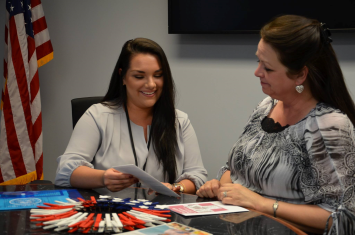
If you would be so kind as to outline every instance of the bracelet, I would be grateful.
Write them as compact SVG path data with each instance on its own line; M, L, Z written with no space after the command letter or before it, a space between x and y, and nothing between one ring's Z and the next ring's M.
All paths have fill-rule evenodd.
M182 192L187 188L185 186L180 180L179 185L180 183L183 187L183 191L180 192Z
M175 188L180 187L179 193L180 191L182 193L184 190L184 186L182 184L178 183L174 183L173 185Z
M273 205L274 215L275 218L276 216L276 210L278 209L279 203L278 205L278 201L277 199Z

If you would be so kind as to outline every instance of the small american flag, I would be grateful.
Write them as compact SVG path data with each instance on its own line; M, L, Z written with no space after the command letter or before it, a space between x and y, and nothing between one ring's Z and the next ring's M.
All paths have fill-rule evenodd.
M42 66L53 58L53 50L48 31L43 11L42 5L40 0L6 0L6 6L7 12L5 30L4 86L2 91L1 104L0 143L0 185L13 184L24 184L37 179L43 179L42 123L41 106L38 71L38 67Z

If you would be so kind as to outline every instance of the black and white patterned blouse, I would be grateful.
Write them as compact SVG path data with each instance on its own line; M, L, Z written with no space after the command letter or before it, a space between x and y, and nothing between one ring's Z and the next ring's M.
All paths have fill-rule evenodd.
M297 204L315 204L328 211L332 212L333 223L331 234L355 234L355 129L349 118L342 112L324 103L318 103L315 108L310 111L307 116L294 125L287 126L276 132L264 131L261 123L278 101L267 96L257 107L253 112L241 136L231 149L227 165L222 168L219 173L219 179L226 170L230 170L232 182L240 184L265 197L277 199L281 201Z

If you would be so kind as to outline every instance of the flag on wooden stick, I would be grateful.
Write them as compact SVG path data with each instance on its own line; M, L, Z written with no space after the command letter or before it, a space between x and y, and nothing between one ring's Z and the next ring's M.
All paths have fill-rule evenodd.
M4 67L4 83L1 100L0 144L0 185L19 184L24 184L37 179L43 179L42 123L41 105L38 72L39 67L45 64L53 58L53 50L48 31L43 11L42 5L40 0L6 0L5 48Z

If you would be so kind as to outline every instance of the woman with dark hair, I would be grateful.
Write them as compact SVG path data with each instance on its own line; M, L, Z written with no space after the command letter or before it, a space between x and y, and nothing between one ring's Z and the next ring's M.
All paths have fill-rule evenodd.
M105 187L111 191L119 191L139 181L131 175L122 173L112 168L119 165L134 164L165 184L169 189L186 193L194 193L207 179L207 172L203 165L196 135L187 115L175 108L175 89L169 65L164 52L158 44L151 40L143 38L138 38L128 41L124 44L113 73L107 93L100 104L93 105L85 113L76 125L68 146L64 154L58 158L58 166L55 183L57 185L84 188L98 188Z
M354 103L347 90L341 70L331 44L329 29L318 21L299 16L287 15L276 18L261 29L261 37L256 54L259 63L254 75L259 78L263 92L268 95L253 112L240 138L231 149L227 164L219 171L219 180L210 180L196 192L199 197L218 197L224 204L232 204L257 210L288 221L306 231L316 233L328 231L333 234L355 234L355 128L355 112Z

